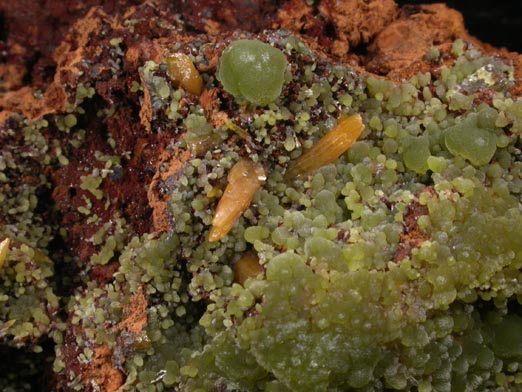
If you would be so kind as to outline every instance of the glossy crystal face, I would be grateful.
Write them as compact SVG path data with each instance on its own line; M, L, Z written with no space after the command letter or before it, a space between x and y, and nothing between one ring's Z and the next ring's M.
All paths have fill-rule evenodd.
M249 102L262 106L266 105L278 98L281 93L287 64L285 55L278 49L266 43L256 40L239 40L231 43L223 52L220 59L217 76L226 91L235 96L244 98Z

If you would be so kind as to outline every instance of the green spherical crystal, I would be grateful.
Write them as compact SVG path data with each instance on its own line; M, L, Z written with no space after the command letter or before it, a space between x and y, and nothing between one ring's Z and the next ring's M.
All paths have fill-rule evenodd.
M445 137L445 145L452 154L463 157L476 166L481 166L489 163L496 151L496 142L497 138L492 129L479 127L473 119L469 119L447 129Z
M275 100L281 93L284 80L284 75L287 62L285 56L280 50L260 41L254 40L238 40L229 45L224 51L220 59L217 75L218 80L222 83L225 90L236 97L243 97L249 102L263 106Z

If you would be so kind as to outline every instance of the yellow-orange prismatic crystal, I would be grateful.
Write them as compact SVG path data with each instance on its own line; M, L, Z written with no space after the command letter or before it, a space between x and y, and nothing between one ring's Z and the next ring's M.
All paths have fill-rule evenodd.
M41 251L29 245L22 241L16 240L12 240L9 238L4 238L0 243L0 269L4 266L8 253L10 247L12 248L21 249L24 253L28 254L32 254L32 258L35 262L40 263L42 262L47 263L52 263L51 259Z
M255 251L246 251L241 257L233 266L234 277L234 281L242 285L243 285L246 280L255 278L259 274L263 271L263 267L259 263L259 259Z
M181 53L176 53L166 58L167 72L172 82L176 87L180 86L191 94L200 95L203 88L203 81L201 76L188 56Z
M209 235L209 241L216 241L221 239L227 235L243 212L248 208L253 197L266 177L262 166L245 159L241 159L232 168L227 179L228 182L223 195L218 204L212 223L212 228Z
M9 247L9 246L11 242L9 238L5 238L4 240L0 242L0 268L2 268L5 261L6 260Z
M361 134L364 129L364 125L361 117L358 113L341 120L334 128L320 139L313 147L298 158L290 163L285 178L291 179L309 174L321 167L331 163L338 159L348 148L352 146Z

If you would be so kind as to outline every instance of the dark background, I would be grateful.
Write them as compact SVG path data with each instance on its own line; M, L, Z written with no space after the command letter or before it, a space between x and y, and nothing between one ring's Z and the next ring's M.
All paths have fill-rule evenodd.
M459 10L463 15L465 20L465 24L470 34L485 42L497 47L505 47L512 51L522 52L522 0L441 0L437 1L421 0L395 0L399 5L412 4L425 4L441 2L445 3L450 7Z

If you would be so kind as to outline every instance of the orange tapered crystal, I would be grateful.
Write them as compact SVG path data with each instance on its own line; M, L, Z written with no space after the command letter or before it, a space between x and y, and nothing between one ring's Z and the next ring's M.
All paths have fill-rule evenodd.
M176 53L166 58L167 72L171 80L176 87L180 86L191 94L200 95L203 88L203 81L201 76L188 56L181 53Z
M220 240L227 235L243 212L249 207L252 199L266 177L265 172L261 165L257 164L245 159L241 159L232 168L227 179L228 183L216 209L212 224L212 228L209 235L209 241L211 242Z
M8 250L11 242L9 238L5 238L4 240L0 242L0 268L2 268L7 257Z
M361 117L358 113L343 119L330 131L326 134L309 150L295 160L290 163L284 178L289 180L310 174L314 171L321 167L331 163L338 159L348 148L352 146L361 134L364 129L364 125Z
M260 265L258 255L253 251L246 251L241 257L233 266L234 276L234 281L238 283L243 285L247 279L254 278L263 271L263 267Z

